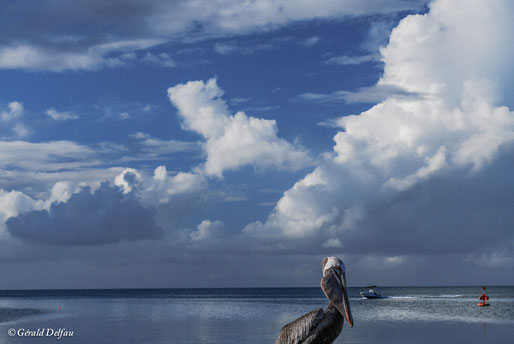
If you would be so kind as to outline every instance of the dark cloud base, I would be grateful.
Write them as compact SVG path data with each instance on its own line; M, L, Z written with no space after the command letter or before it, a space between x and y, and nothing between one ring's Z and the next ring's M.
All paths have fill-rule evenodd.
M54 203L48 212L44 210L31 211L12 218L7 221L7 229L13 235L27 241L52 245L99 245L116 243L123 240L132 241L147 239L156 239L162 237L163 230L155 221L156 209L143 207L132 194L123 194L118 187L112 187L107 183L103 183L93 194L88 186L72 196L67 203Z

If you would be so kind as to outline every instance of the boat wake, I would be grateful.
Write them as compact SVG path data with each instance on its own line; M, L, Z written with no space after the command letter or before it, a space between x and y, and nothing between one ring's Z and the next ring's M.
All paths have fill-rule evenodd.
M399 296L384 296L381 298L396 299L411 299L415 300L432 299L444 299L461 298L465 297L465 295L457 294L453 295L415 295L407 296L409 295Z

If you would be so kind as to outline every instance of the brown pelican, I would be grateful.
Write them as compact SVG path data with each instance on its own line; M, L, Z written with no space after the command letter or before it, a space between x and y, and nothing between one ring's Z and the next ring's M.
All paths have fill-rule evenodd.
M342 330L345 317L352 328L353 326L353 320L350 308L348 297L345 274L345 267L342 261L336 257L325 257L322 262L323 276L321 280L321 287L325 295L329 301L328 307L324 310L321 308L316 309L302 316L283 327L275 344L329 344L334 342Z

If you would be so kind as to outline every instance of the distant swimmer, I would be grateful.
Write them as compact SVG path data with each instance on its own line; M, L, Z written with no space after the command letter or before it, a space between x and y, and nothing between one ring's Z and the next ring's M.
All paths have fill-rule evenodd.
M477 305L482 307L485 306L489 306L490 304L485 302L488 300L489 300L489 298L486 294L485 292L486 288L487 287L483 286L483 291L482 295L477 298L483 302L477 304Z

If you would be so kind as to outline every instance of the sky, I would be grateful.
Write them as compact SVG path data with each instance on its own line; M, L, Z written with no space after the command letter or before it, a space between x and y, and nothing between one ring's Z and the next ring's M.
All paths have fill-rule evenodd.
M345 261L348 285L514 285L514 88L513 3L507 0L363 1L213 0L168 1L114 0L1 1L0 7L0 289L251 287L309 287L319 285L322 258L334 255Z

